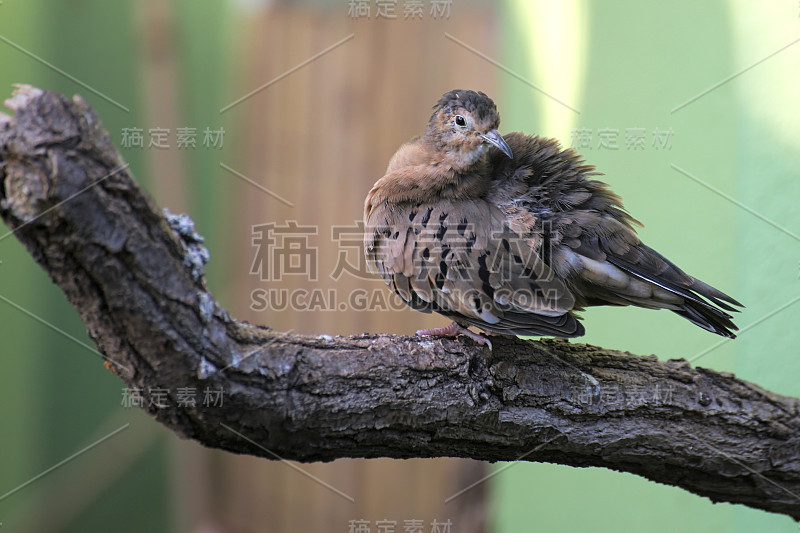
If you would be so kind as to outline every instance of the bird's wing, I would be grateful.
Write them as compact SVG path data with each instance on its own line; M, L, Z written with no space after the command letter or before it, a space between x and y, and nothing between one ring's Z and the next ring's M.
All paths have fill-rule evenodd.
M726 312L741 304L726 294L688 275L663 256L640 241L634 229L639 223L624 210L620 198L603 183L592 178L598 174L573 149L562 149L555 140L513 133L504 137L515 155L514 161L496 155L493 162L496 175L488 198L503 210L512 228L521 233L532 232L541 234L545 239L540 254L557 276L563 279L576 297L576 309L591 305L632 305L656 309L670 309L707 330L726 336L736 329Z
M626 218L620 218L617 208L608 210L584 209L579 205L572 210L554 214L553 219L552 265L557 274L564 277L576 294L579 306L601 304L633 305L655 309L670 309L710 331L727 336L736 328L727 312L736 310L732 305L742 305L726 294L687 274L658 252L642 243Z
M411 307L424 311L435 311L489 331L511 334L546 335L567 337L583 335L583 328L570 312L575 302L574 297L539 257L537 249L541 241L534 235L523 237L509 228L501 211L482 200L441 201L420 205L402 204L374 209L367 215L365 245L368 260L391 288Z

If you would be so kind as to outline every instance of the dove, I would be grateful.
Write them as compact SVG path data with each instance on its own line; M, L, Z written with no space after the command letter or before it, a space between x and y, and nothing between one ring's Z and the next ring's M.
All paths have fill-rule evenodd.
M621 198L596 177L601 175L572 148L562 148L557 140L518 133L499 135L500 116L493 101L483 92L455 90L445 93L436 104L423 135L402 145L390 160L385 175L376 181L364 201L364 247L368 264L409 307L425 313L436 312L452 320L448 326L417 331L418 336L467 336L491 349L490 339L467 328L473 327L488 335L550 336L564 338L580 337L586 332L578 314L589 306L611 305L670 310L702 328L723 337L736 338L731 313L743 305L725 293L689 275L638 238L635 227L642 225L624 209Z

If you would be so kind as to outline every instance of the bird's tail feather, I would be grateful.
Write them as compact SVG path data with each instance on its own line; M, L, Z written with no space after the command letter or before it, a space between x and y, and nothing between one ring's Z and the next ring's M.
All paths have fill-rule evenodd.
M718 309L707 304L699 304L691 300L687 300L683 308L674 312L706 330L727 338L736 338L734 331L738 330L737 326L732 322L730 315L722 312Z
M671 309L677 314L685 318L704 329L724 337L735 338L733 331L739 330L732 321L733 317L725 311L739 312L733 305L744 307L741 303L719 290L693 277L690 284L677 283L662 276L654 276L617 257L609 256L608 261L629 273L643 280L654 284L684 298L684 303L677 309ZM686 275L660 254L658 255L681 275ZM657 254L654 250L649 249L652 253Z

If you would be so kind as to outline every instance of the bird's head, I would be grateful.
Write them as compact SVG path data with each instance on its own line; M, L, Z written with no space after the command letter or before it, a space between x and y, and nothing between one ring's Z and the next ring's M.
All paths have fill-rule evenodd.
M485 93L468 90L454 90L444 94L434 107L425 135L426 141L432 144L438 152L443 153L456 170L465 170L472 166L492 147L499 149L510 158L513 158L512 152L497 130L500 120L495 104Z

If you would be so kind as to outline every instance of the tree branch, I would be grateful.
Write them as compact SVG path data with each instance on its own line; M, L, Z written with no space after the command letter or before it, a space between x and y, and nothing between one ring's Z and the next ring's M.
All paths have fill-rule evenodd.
M666 361L556 340L536 341L496 338L493 353L468 341L373 335L342 337L288 335L232 319L208 294L201 270L207 256L187 217L164 216L134 181L92 109L79 96L71 99L23 86L6 103L16 116L0 115L0 215L78 310L101 354L129 388L143 390L145 409L174 432L208 446L273 459L325 461L343 457L466 457L491 461L525 459L577 466L602 466L682 488L717 501L736 502L800 519L800 400L771 393L726 373L692 367L684 360ZM177 397L179 387L225 391L221 406L183 405ZM164 406L149 405L157 391L166 391L168 397L155 399Z

